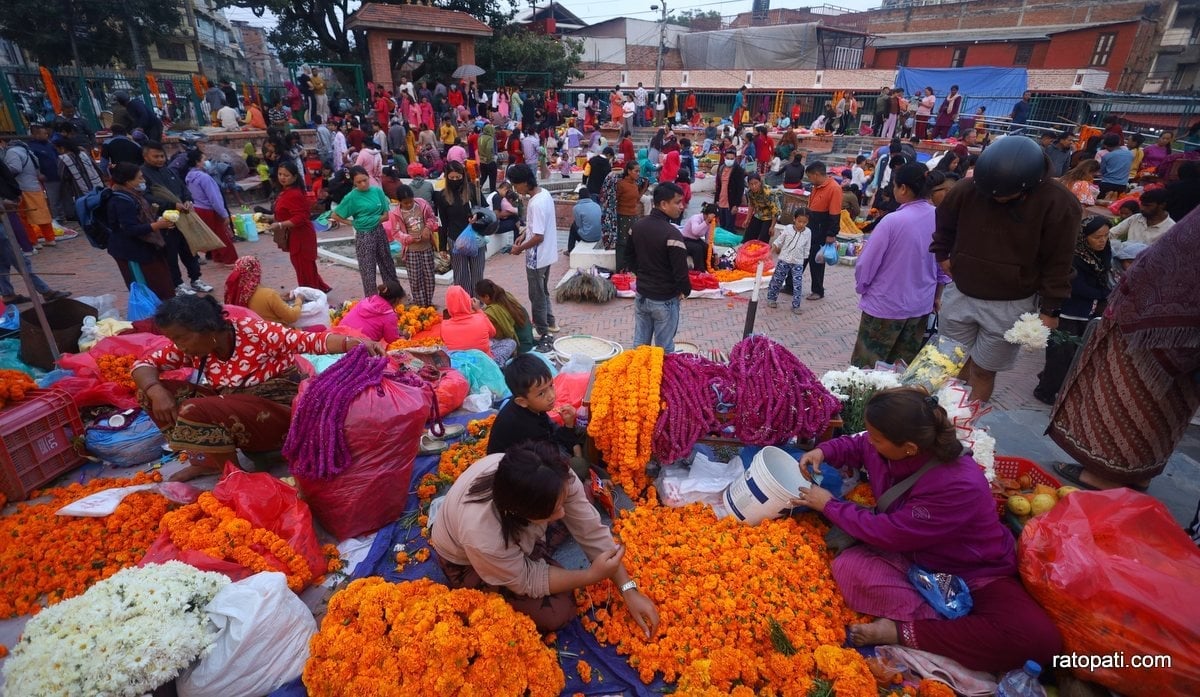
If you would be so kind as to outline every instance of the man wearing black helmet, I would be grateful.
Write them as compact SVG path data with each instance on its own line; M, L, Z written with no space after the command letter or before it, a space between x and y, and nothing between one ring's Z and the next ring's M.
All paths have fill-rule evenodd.
M1082 214L1074 195L1048 172L1050 163L1036 142L1021 135L1001 138L983 152L975 167L974 176L956 184L937 208L936 227L930 251L954 282L946 287L940 306L940 332L966 345L970 358L960 374L972 389L972 396L982 401L990 400L997 372L1012 369L1019 347L1006 341L1003 335L1023 313L1038 312L1045 326L1055 329L1061 303L1069 296L1073 252Z

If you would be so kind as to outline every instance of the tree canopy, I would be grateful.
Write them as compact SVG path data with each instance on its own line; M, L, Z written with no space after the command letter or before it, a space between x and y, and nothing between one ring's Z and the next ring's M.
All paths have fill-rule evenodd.
M557 87L566 84L569 79L583 77L577 66L583 54L583 42L566 38L559 39L531 31L521 25L508 25L496 31L493 37L479 42L477 50L477 60L480 67L488 70L488 75L483 76L482 81L487 85L489 76L494 81L496 72L530 72L549 73L549 83Z
M109 65L118 60L130 66L142 62L134 58L129 33L136 30L144 52L155 37L180 33L182 23L182 13L178 4L159 0L50 0L43 2L27 0L23 2L9 2L0 16L0 36L18 44L39 64L50 67L72 64L73 59L69 38L73 31L81 62L85 65Z
M693 9L686 9L678 13L671 13L667 19L668 23L691 27L693 23L698 22L710 23L714 21L719 28L722 16L718 10L700 10L692 8Z

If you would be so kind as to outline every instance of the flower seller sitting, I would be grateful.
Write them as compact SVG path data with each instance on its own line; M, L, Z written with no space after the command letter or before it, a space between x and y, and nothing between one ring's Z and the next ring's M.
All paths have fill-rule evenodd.
M146 355L134 364L132 371L140 405L148 412L174 450L188 452L190 464L170 478L176 482L219 472L226 462L237 462L236 450L270 452L281 448L290 424L292 404L303 376L295 365L295 356L302 353L323 354L343 353L363 343L373 355L383 355L385 348L373 342L331 333L308 333L254 318L230 319L218 302L209 296L178 296L162 303L153 317L157 327L173 344ZM182 368L196 368L202 380L194 382L160 380L160 373Z
M803 489L794 503L823 513L829 521L860 543L844 549L832 562L832 572L850 609L881 619L851 627L850 638L857 645L899 644L947 657L974 671L1005 672L1031 659L1046 666L1062 648L1062 637L1046 613L1026 591L1018 577L1014 538L997 517L995 502L981 468L964 450L944 409L919 388L894 388L875 393L865 407L866 432L821 443L800 460L801 473L812 480L816 467L825 461L844 470L865 467L877 505L875 510L836 500L828 490L817 486ZM910 582L907 574L914 565L929 572L959 576L969 588L973 606L969 613L956 619L944 619Z
M620 590L627 608L648 639L656 634L660 617L653 602L640 592L622 563L625 548L618 545L585 494L583 484L572 472L566 457L556 443L533 441L510 447L506 452L487 455L469 467L450 488L431 526L430 541L451 588L468 588L499 592L513 608L530 616L540 631L556 631L575 618L577 613L573 590L609 578ZM551 558L552 546L546 539L547 528L560 520L591 561L588 569L564 569ZM494 426L493 435L501 431Z

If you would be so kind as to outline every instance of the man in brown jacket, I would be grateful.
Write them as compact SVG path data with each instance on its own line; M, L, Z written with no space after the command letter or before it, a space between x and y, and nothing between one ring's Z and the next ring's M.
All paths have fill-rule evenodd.
M1046 327L1056 328L1061 302L1070 296L1070 280L1075 242L1080 229L1081 209L1072 193L1048 173L1049 162L1036 142L1020 135L1001 138L980 156L972 178L957 183L937 209L935 230L930 250L954 283L946 287L940 306L940 332L966 345L970 358L959 376L968 383L976 400L987 401L992 395L996 373L1013 368L1019 347L1006 341L1003 335L1023 313L1038 311Z

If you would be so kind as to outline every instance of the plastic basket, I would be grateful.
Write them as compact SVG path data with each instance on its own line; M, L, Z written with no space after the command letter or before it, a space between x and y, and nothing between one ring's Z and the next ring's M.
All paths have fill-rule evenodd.
M1044 485L1053 487L1057 489L1062 486L1060 482L1041 468L1037 463L1024 458L996 455L994 462L994 470L997 478L1016 479L1024 475L1029 475L1034 485ZM993 494L997 504L998 514L1003 518L1006 510L1007 498L1002 494Z
M26 399L0 411L0 438L3 446L0 450L0 490L12 501L24 500L32 492L81 464L85 460L76 450L73 443L74 437L83 435L84 429L75 403L66 391L52 389L31 391Z

